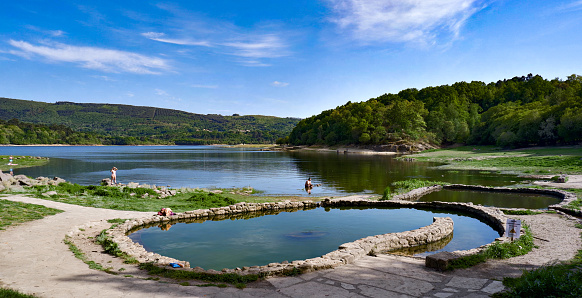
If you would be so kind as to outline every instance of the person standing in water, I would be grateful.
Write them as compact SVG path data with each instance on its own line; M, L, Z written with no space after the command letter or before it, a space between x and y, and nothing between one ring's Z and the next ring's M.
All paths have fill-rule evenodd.
M117 184L116 177L116 173L118 169L115 167L114 166L111 170L111 183L116 185Z
M311 178L307 178L309 179L305 182L305 190L309 193L307 194L311 194L311 190L313 187L311 180Z

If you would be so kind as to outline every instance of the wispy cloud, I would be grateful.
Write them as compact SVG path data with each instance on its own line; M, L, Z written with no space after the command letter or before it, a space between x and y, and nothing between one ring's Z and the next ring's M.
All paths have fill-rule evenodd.
M433 0L429 1L407 0L326 0L331 6L333 14L330 20L342 29L350 32L352 38L366 43L375 42L412 42L424 44L433 44L438 36L444 34L450 35L454 38L458 37L460 31L467 19L478 11L484 8L484 0Z
M40 56L52 62L65 62L74 63L86 68L95 69L107 72L125 72L141 74L158 74L162 71L170 68L167 60L155 57L147 56L130 52L92 47L87 47L73 46L60 43L55 43L39 45L34 45L28 42L22 41L10 40L9 44L18 49L9 51L11 54L21 56L30 59Z
M218 87L218 85L205 85L197 84L193 84L189 86L192 86L190 87L196 88L200 88L213 89L217 89Z
M92 77L106 81L118 81L110 77L102 75L97 76L97 75L93 76Z
M180 45L197 46L203 46L208 47L212 46L210 42L206 41L195 41L187 39L177 39L167 38L165 37L165 33L157 32L145 32L147 33L142 33L141 35L149 39L161 42Z
M27 25L26 28L30 30L36 31L52 37L61 37L66 35L66 32L65 32L61 30L48 30L42 29L32 25Z
M582 10L582 0L577 0L560 6L558 8L559 11L575 11Z
M169 95L165 90L159 89L155 88L157 89L154 89L154 90L156 94L156 95L163 96L169 96Z
M279 87L285 87L289 85L289 83L283 82L275 81L271 83L272 86Z
M287 55L286 50L286 46L279 36L275 34L265 34L256 36L252 35L246 36L236 41L228 42L221 44L232 49L231 54L242 57L255 58L275 58L285 56Z
M196 13L188 11L172 5L158 3L157 7L172 15L165 24L166 32L142 32L142 36L151 40L166 43L187 46L203 46L218 54L240 57L234 60L243 66L258 67L271 66L265 60L283 57L291 55L289 43L284 38L285 34L279 30L279 26L271 24L250 28L244 28L223 20L209 19Z

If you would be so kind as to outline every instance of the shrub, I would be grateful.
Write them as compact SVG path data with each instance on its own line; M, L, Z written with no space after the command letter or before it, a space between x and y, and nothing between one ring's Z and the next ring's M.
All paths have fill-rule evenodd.
M390 200L392 197L391 191L392 193L392 191L390 187L388 185L384 190L383 195L381 199L382 200Z

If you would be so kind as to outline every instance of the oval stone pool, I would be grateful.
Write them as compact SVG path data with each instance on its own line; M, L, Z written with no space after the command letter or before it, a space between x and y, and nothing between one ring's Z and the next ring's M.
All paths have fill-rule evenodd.
M259 266L277 262L300 260L321 256L337 249L339 245L357 240L368 236L412 230L432 224L432 217L451 217L455 224L453 238L426 249L436 252L471 249L491 242L500 235L491 227L477 219L465 214L404 208L396 209L342 209L316 208L309 210L301 210L294 212L282 212L276 215L265 215L251 218L187 223L165 224L139 230L129 235L133 241L142 245L146 250L177 259L190 262L191 267L198 267L217 270L247 266Z
M478 204L485 206L491 206L503 208L516 208L539 209L546 209L551 205L561 202L560 198L553 196L530 193L514 192L486 191L456 190L444 189L442 190L433 192L420 197L418 201L427 202L439 201L446 202L460 202Z

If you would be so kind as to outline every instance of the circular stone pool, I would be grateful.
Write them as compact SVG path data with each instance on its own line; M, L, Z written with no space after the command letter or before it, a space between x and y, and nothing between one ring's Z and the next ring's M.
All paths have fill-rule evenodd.
M449 189L432 192L424 195L417 201L424 202L432 202L436 201L447 202L468 202L485 206L491 206L503 208L516 208L539 209L546 209L551 205L561 202L561 199L555 196L534 193L516 192L484 191L469 190Z
M392 209L374 208L363 209L321 208L291 212L282 212L276 215L266 215L241 219L229 219L216 221L206 220L196 220L190 223L163 224L139 230L129 235L132 240L144 246L146 250L173 258L190 262L190 266L217 270L247 266L260 266L275 262L292 261L318 257L337 249L339 245L368 236L412 230L429 225L433 222L433 217L451 217L455 225L452 239L426 248L434 252L443 251L466 250L490 243L500 235L492 227L469 215L444 211L430 211L407 208Z

